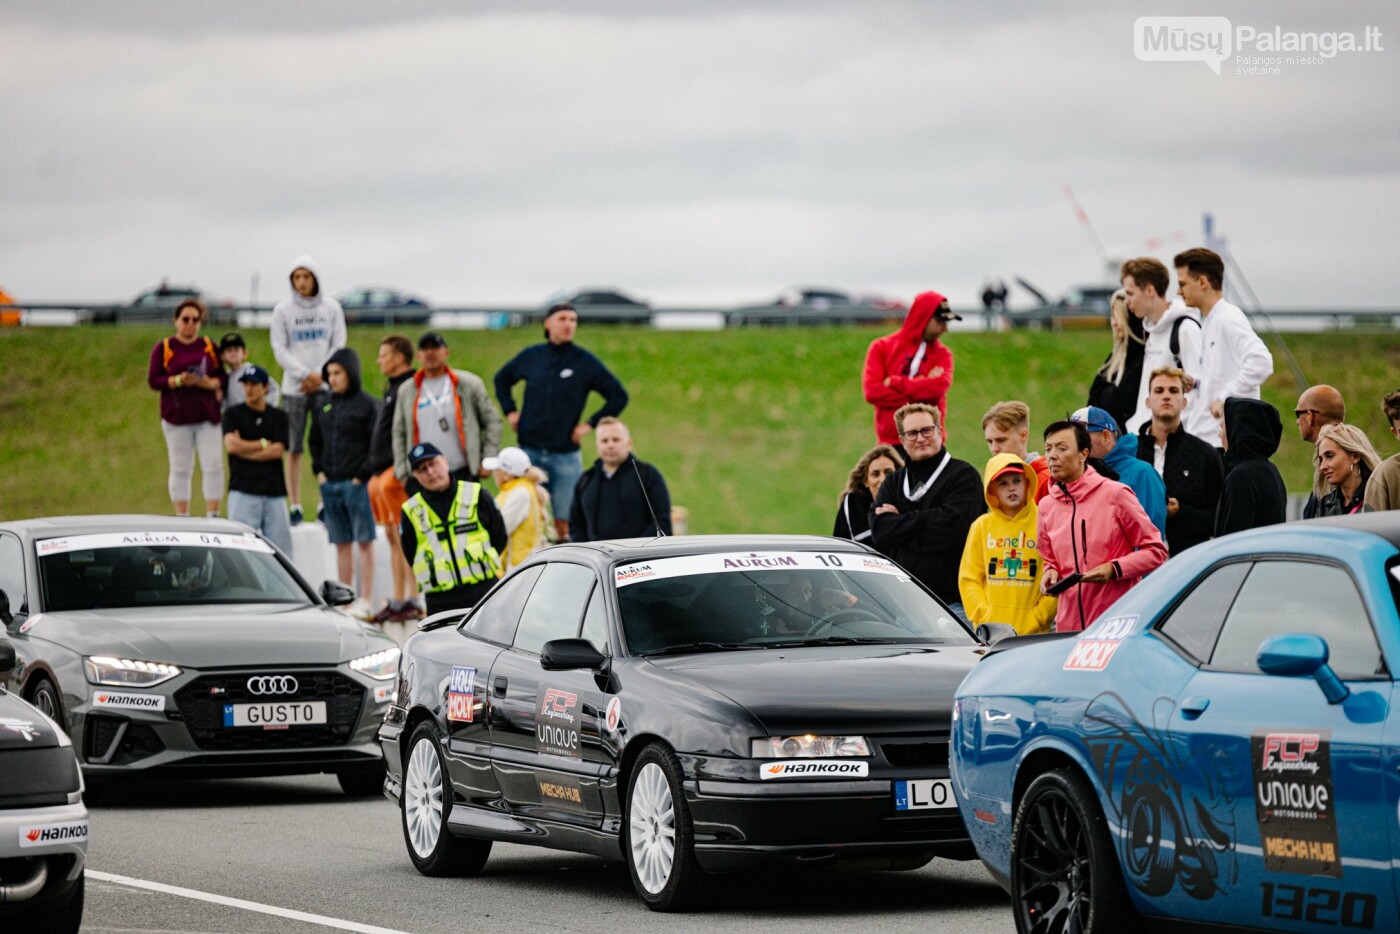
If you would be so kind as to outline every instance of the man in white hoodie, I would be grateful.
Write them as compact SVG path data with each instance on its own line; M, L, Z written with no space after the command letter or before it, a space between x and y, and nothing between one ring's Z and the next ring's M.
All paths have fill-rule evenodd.
M1161 367L1176 367L1188 373L1188 385L1194 386L1196 368L1200 359L1202 326L1199 314L1177 297L1170 297L1170 275L1164 264L1152 257L1139 257L1123 262L1120 274L1130 312L1141 320L1146 337L1141 380L1137 395L1138 408L1127 422L1126 433L1137 434L1141 426L1151 422L1152 413L1146 402L1150 396L1151 374Z
M298 525L304 518L300 502L301 471L308 407L328 399L329 393L322 380L322 368L336 350L346 346L346 327L343 309L335 299L322 294L314 259L304 255L295 260L291 274L292 296L274 306L271 328L271 340L274 356L284 371L282 383L283 407L289 422L289 456L287 462L287 485L291 525Z
M1185 425L1191 434L1218 447L1225 399L1235 397L1259 399L1261 386L1273 372L1272 354L1254 331L1243 311L1222 297L1224 264L1220 255L1211 250L1197 247L1178 254L1174 257L1180 295L1186 305L1199 311L1203 320L1199 361L1195 369L1185 368L1196 381L1196 400L1187 410Z

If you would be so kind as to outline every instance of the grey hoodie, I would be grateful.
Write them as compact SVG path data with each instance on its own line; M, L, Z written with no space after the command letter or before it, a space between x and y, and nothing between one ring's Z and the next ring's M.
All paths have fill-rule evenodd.
M315 262L310 256L303 255L294 261L292 271L305 268L316 277L316 290L310 298L302 297L293 287L291 297L280 302L274 307L270 334L274 357L283 368L282 392L287 396L302 396L300 382L310 373L319 372L334 352L346 345L346 327L343 309L335 299L322 294Z

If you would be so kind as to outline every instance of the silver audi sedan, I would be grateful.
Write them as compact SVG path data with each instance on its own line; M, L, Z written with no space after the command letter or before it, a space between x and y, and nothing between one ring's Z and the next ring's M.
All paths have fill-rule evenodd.
M60 724L70 734L89 784L133 775L223 777L334 773L349 794L376 794L382 789L385 771L375 733L395 689L400 650L392 638L334 608L353 601L353 591L333 581L313 590L284 555L246 526L232 521L132 515L47 518L0 524L0 617L18 660L3 682Z

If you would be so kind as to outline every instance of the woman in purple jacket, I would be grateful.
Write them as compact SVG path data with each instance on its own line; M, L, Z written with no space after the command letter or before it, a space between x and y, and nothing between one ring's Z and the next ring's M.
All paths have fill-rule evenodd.
M201 337L199 332L207 314L206 306L196 299L185 299L174 311L175 334L157 343L152 349L148 371L148 384L160 394L160 417L169 457L168 491L177 516L188 516L195 454L199 457L206 511L210 516L218 516L224 483L224 475L220 404L227 382L216 347L208 337Z

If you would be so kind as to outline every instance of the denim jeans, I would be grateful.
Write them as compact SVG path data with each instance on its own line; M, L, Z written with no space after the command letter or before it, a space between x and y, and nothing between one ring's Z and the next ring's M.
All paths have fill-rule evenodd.
M372 542L376 539L376 527L366 485L349 480L327 481L319 487L324 508L322 520L326 528L329 541L333 544Z
M532 465L539 468L549 475L549 481L543 485L550 491L553 515L559 520L568 520L574 491L583 471L581 454L577 451L548 451L537 448L522 448L530 458Z
M228 517L245 524L260 532L264 537L290 558L293 554L293 550L286 496L264 496L229 490L227 502Z

